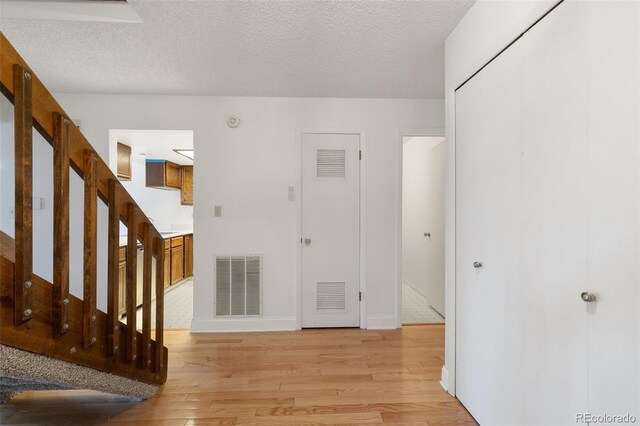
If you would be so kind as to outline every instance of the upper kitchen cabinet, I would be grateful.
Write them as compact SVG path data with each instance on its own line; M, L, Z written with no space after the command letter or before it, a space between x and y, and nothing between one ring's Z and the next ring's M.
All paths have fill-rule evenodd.
M164 160L148 159L150 160L146 160L146 187L164 189L181 189L182 183L182 171L180 165Z
M182 172L181 200L181 205L193 205L193 166L181 166Z
M117 175L118 179L123 180L131 180L132 175L131 172L131 147L127 145L117 142Z

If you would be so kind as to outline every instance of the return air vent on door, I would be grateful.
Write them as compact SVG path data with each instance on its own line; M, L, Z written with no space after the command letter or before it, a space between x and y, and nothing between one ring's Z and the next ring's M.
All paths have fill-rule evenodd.
M223 256L216 258L216 316L256 316L261 315L261 283L262 261L261 256Z
M342 149L317 149L317 178L340 178L344 179L346 176L346 150Z
M316 300L318 312L328 312L345 311L346 307L346 301L345 282L317 282L317 293Z

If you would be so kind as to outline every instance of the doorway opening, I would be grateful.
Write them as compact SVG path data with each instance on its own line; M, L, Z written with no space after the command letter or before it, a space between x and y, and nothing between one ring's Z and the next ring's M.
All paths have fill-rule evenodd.
M154 225L164 240L164 314L163 321L165 329L189 329L193 318L193 246L194 242L193 225L193 191L194 155L193 130L110 129L109 134L109 165L122 184ZM137 281L138 310L136 324L139 328L142 323L143 244L138 240ZM152 286L151 323L155 329L156 270L154 258L152 270ZM121 224L121 245L126 242L127 228ZM121 289L125 285L126 275L121 272ZM121 259L121 269L126 265L126 259Z
M401 291L402 311L402 325L444 323L444 294L445 290L444 263L444 225L445 205L444 195L445 163L445 141L443 137L423 136L407 136L402 139L402 155L401 256L402 280Z

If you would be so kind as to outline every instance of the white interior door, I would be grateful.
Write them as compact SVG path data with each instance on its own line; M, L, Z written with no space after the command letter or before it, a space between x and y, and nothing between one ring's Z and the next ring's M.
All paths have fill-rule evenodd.
M588 282L588 237L587 190L588 186L587 151L587 83L588 79L587 64L588 53L584 7L578 2L564 2L535 26L518 42L524 49L524 83L522 100L523 116L521 130L523 141L523 212L524 246L521 282L527 295L521 306L522 333L525 338L525 368L521 374L523 386L526 390L524 421L528 424L575 424L577 413L588 411L588 395L587 376L588 366L587 317L580 296Z
M457 395L481 424L575 424L579 413L640 416L640 119L640 4L636 2L566 2L559 6L456 92L456 175ZM469 270L469 263L477 259L485 264L477 271ZM580 293L592 292L596 300L585 304Z
M360 204L359 135L349 134L303 134L302 141L302 327L356 327L360 325L359 278Z
M582 310L587 312L589 327L589 411L593 414L627 413L640 419L640 164L640 2L587 2L589 27L588 36L589 54L588 141L589 187L588 204L589 278L583 291L593 292L597 298L595 303L584 304Z
M445 221L444 215L445 211L445 157L446 149L444 140L431 148L428 152L426 167L427 171L426 193L427 201L426 225L424 229L432 234L425 243L426 252L425 261L427 268L426 293L430 306L445 317L445 273L444 269L445 261L444 257L445 247L444 241Z
M480 262L485 256L484 213L482 207L481 179L483 172L481 139L478 130L486 120L479 114L483 109L476 110L483 98L482 85L470 85L456 93L456 122L465 124L457 126L456 133L456 317L456 395L477 421L482 422L484 377L482 353L485 341L483 286L486 276L480 274L480 269L473 267L474 262Z
M517 372L522 370L522 340L520 316L523 290L519 281L522 251L522 179L521 110L520 101L522 94L522 49L516 45L509 53L498 58L472 80L456 92L457 148L456 166L457 176L457 206L456 279L457 283L456 336L457 396L475 418L482 424L517 424L522 414L522 389Z

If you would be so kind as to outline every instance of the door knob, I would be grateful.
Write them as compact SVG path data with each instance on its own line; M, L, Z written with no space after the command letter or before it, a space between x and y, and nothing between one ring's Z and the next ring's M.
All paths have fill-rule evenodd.
M590 292L585 292L581 293L581 299L585 302L595 302L596 300L596 295Z
M309 246L311 243L311 238L309 237L305 237L304 240L305 245Z
M473 263L473 267L477 269L482 268L483 266L482 262L476 261Z

